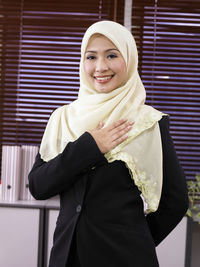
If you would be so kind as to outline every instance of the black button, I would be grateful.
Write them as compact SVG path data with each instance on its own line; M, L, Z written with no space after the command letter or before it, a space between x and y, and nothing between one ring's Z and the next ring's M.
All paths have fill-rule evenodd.
M81 205L78 205L76 208L76 212L79 213L81 210Z

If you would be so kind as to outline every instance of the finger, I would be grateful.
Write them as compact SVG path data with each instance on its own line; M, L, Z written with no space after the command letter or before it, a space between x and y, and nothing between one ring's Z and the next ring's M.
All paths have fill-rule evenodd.
M96 129L99 130L104 126L104 123L102 122L100 122L97 127Z
M134 123L132 122L127 122L125 123L124 123L115 128L114 127L111 131L110 129L110 133L114 135L120 133L123 135L125 133L129 131L130 131L130 130L132 127Z
M130 129L126 129L122 131L117 133L112 136L112 141L116 141L119 140L124 137L129 136L127 134L129 130L130 132Z
M127 119L122 119L118 121L113 123L106 128L110 131L120 126L121 125L122 125L127 122Z
M115 129L110 132L112 141L115 141L119 139L125 135L127 135L128 132L132 129L133 125L133 123L126 123L126 125L121 126Z
M112 149L116 147L118 145L124 142L128 137L128 135L124 135L119 138L117 138L117 139L112 141L111 143Z

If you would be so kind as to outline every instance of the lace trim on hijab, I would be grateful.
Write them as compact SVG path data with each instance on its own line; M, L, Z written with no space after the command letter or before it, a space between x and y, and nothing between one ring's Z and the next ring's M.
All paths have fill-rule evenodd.
M128 169L131 176L135 184L141 192L145 202L146 202L147 206L147 208L145 212L148 213L153 212L157 210L159 204L160 198L156 192L157 182L151 177L147 177L147 174L143 171L139 170L139 168L137 168L137 164L129 153L123 151L123 147L127 145L133 139L139 134L144 131L152 127L155 123L155 116L157 116L156 120L159 121L162 117L162 115L166 115L167 114L157 113L150 113L146 117L142 122L136 123L136 125L134 125L134 132L133 136L130 137L111 151L105 154L105 156L108 161L108 162L112 162L116 160L120 160L123 161Z
M150 179L147 178L146 173L137 169L134 161L130 155L128 153L124 152L118 152L113 158L110 154L110 157L106 156L108 162L112 162L115 160L119 160L123 161L128 169L131 176L135 184L141 192L144 199L148 206L148 209L144 212L148 213L156 211L158 207L159 199L156 195L155 192L155 188L157 184Z

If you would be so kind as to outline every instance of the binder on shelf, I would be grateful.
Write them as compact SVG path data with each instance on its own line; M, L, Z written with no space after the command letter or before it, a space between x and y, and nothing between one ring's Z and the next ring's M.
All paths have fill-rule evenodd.
M21 174L20 199L23 200L31 200L35 199L31 196L29 189L28 182L28 175L34 163L36 155L37 155L39 148L38 146L22 145L21 148Z
M20 146L4 145L2 146L1 179L1 190L0 199L8 201L25 200L32 200L34 199L31 195L29 191L28 180L28 175L34 163L36 155L39 150L39 146L34 146L26 145Z
M21 167L21 150L20 146L15 146L3 145L2 148L2 172L1 176L2 188L2 194L1 198L4 200L12 201L20 199L19 198L20 183Z

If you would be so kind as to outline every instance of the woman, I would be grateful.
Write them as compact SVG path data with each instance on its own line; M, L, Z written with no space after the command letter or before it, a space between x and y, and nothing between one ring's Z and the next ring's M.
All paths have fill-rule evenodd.
M30 190L35 199L46 199L58 194L60 195L60 210L54 235L54 242L50 259L49 267L71 267L75 266L88 267L154 267L158 266L155 248L174 228L183 217L187 209L188 203L185 179L178 161L168 129L168 116L144 104L145 98L145 90L137 72L138 60L136 45L132 35L126 28L117 23L109 21L102 21L94 24L87 30L83 38L81 50L80 75L80 89L78 99L72 103L59 108L53 112L47 125L35 163L29 175Z

